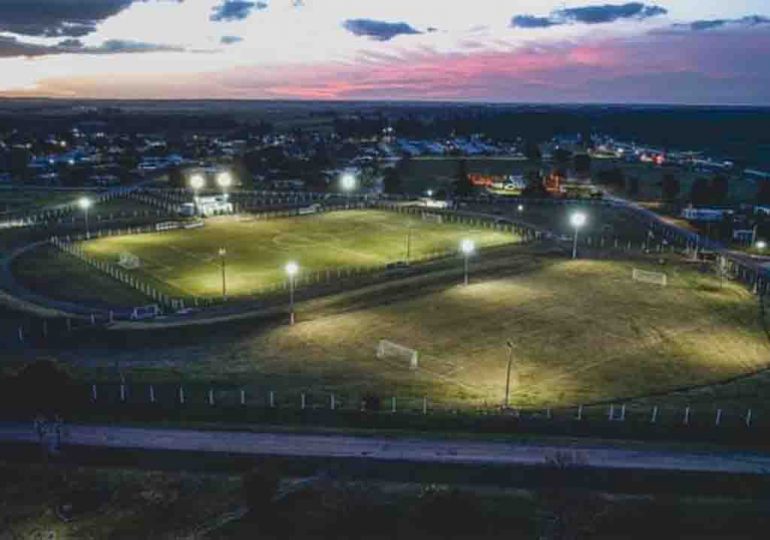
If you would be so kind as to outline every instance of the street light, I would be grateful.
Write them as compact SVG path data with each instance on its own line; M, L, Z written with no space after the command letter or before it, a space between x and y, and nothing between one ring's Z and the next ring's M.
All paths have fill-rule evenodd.
M85 221L86 237L88 239L90 238L89 221L88 216L89 218L89 210L92 205L92 201L87 197L83 197L78 200L78 205L84 212Z
M508 410L509 404L509 398L510 380L512 364L514 348L512 341L508 340L506 344L509 350L507 369L506 384L505 393L504 408Z
M461 242L460 249L464 256L464 285L468 286L469 282L469 257L474 253L475 249L475 245L473 241L469 239L466 239Z
M767 245L766 241L762 240L760 240L756 242L755 246L757 250L761 253L766 249Z
M343 191L348 192L348 193L354 190L356 187L357 182L356 177L353 173L346 173L341 176L340 181L340 185Z
M432 198L434 193L432 189L428 189L426 192L427 197Z
M231 174L227 171L223 171L217 175L216 180L217 183L222 190L223 194L227 197L228 189L233 185L233 179Z
M520 203L517 207L518 212L523 212L524 210L524 206L521 204Z
M288 275L289 281L289 291L290 325L295 325L294 297L295 277L299 270L298 264L294 262L289 262L285 267L286 274Z
M223 300L227 300L226 287L226 258L227 252L225 248L221 247L218 251L221 263L221 269L222 291L222 296Z
M577 252L578 234L581 227L585 225L587 218L583 212L577 211L572 214L570 218L571 225L574 227L575 231L573 241L573 246L572 259L577 259Z

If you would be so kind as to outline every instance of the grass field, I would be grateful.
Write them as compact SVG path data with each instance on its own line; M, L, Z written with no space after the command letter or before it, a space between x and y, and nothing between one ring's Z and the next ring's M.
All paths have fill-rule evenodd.
M429 289L416 284L395 296L369 299L368 306L352 302L347 309L314 310L312 304L300 306L297 325L250 330L240 336L212 336L189 343L148 348L145 352L127 352L120 360L136 380L230 381L255 387L252 396L271 388L283 395L305 391L353 396L372 391L383 396L429 396L430 400L494 405L503 401L508 339L515 343L512 404L523 407L554 407L663 391L684 386L714 382L766 366L770 360L770 346L758 318L756 300L739 285L727 283L722 289L714 277L670 260L666 268L671 283L665 288L631 281L633 266L653 268L652 262L571 261L524 255L512 257L506 273L462 286ZM410 372L407 359L376 359L375 348L380 339L390 339L420 351L420 369Z
M457 250L461 239L470 238L480 247L499 245L517 240L512 234L454 224L429 223L420 218L382 211L346 211L294 218L258 221L241 217L224 217L207 220L204 228L141 235L101 238L83 243L84 251L92 257L116 263L121 253L128 252L140 257L142 265L135 273L140 277L173 295L196 296L215 296L221 294L221 263L218 254L219 247L227 249L227 294L234 296L252 293L285 280L284 265L290 261L296 261L304 274L346 267L362 268L379 267L395 261L406 260L407 237L410 245L410 259L416 260L438 252Z

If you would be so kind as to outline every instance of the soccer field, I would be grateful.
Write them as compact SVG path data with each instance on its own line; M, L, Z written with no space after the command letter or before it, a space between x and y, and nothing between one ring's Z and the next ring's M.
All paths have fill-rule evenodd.
M309 216L268 220L256 220L239 216L232 216L209 219L203 228L158 233L98 238L82 244L87 255L116 264L122 253L130 253L140 258L141 264L134 274L171 295L209 297L221 294L221 262L218 252L221 247L226 250L227 295L234 296L255 293L266 287L282 283L285 279L284 267L289 260L298 263L303 274L342 268L372 268L407 259L407 248L412 261L440 253L457 250L461 239L471 239L481 248L518 241L514 234L462 225L428 222L420 218L392 212L366 210L325 213Z
M365 392L416 399L426 395L432 403L501 404L504 394L509 339L514 343L514 373L510 403L522 407L556 407L664 391L684 386L712 383L770 365L770 344L759 320L756 299L740 285L728 282L721 288L718 279L671 260L665 268L669 284L665 287L632 281L632 268L661 269L651 262L597 261L538 258L526 253L511 255L507 269L496 276L471 281L471 285L428 286L420 281L394 294L380 291L366 297L335 301L319 299L298 306L298 324L247 330L238 336L201 338L193 349L183 345L159 345L147 358L125 351L124 366L136 366L131 378L160 380L183 372L186 381L234 381L249 388L250 395L263 396L269 388L282 396L297 396L300 391L319 396L359 396ZM377 358L375 352L380 339L388 339L420 352L419 369L410 371L408 358Z

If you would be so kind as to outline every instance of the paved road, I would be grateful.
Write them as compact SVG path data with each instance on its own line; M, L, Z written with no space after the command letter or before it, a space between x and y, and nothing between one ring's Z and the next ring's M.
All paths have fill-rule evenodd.
M464 440L434 440L410 438L363 437L338 435L233 432L89 425L72 425L65 428L63 442L65 446L85 446L109 449L135 449L227 453L257 456L264 455L295 457L353 459L475 465L538 465L560 452L568 451L579 456L581 463L596 467L618 469L640 469L652 471L687 471L733 473L770 474L770 454L739 452L703 452L618 448L610 446L559 446ZM37 443L38 438L31 424L0 423L0 442Z

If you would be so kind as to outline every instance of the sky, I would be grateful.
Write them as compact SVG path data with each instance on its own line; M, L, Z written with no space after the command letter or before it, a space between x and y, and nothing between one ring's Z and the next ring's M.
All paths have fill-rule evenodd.
M380 100L443 100L476 102L573 103L637 103L770 105L770 0L668 0L641 2L514 0L0 0L0 96L33 96L77 98Z

